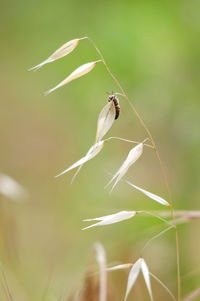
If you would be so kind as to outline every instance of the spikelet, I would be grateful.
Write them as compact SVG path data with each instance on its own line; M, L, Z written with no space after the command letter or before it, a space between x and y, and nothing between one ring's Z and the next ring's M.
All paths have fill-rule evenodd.
M158 196L157 195L150 192L141 188L142 187L139 187L132 183L128 181L126 181L129 185L140 191L147 196L152 199L161 204L166 206L170 206L170 203L163 199L162 197Z
M132 164L134 164L139 158L142 155L143 151L143 143L141 143L139 144L130 150L127 157L121 166L115 174L110 181L106 186L106 187L112 183L115 179L115 182L112 187L111 192L117 184L123 177L126 173Z
M59 48L45 60L39 64L29 69L29 71L36 71L40 68L48 63L52 62L61 58L67 55L73 51L77 46L80 40L86 39L84 38L80 38L78 39L74 39L69 41L63 45Z
M125 301L126 301L132 288L134 285L138 277L140 271L142 271L142 272L147 289L150 297L150 300L153 301L153 296L151 287L150 276L149 276L150 274L146 263L144 259L143 258L139 258L133 265L129 273L127 286L125 296Z
M115 113L116 115L114 103L111 101L106 104L101 111L98 118L97 127L96 138L96 142L101 140L106 133L108 132L112 125L115 119Z
M135 216L137 212L135 211L121 211L114 214L109 215L101 217L90 219L86 219L83 221L99 221L99 222L89 226L82 229L83 230L93 227L98 226L110 225L111 224L120 222L131 218Z
M90 160L98 154L102 149L104 145L104 141L99 141L99 142L93 145L89 150L85 156L73 164L65 170L59 174L54 177L58 177L77 167L79 167L86 163L86 162Z
M45 92L44 95L47 95L51 93L57 89L61 87L78 78L82 76L83 76L88 73L95 67L96 63L101 62L101 60L97 60L99 61L90 62L83 65L82 65L76 69L65 79L57 85L51 89Z

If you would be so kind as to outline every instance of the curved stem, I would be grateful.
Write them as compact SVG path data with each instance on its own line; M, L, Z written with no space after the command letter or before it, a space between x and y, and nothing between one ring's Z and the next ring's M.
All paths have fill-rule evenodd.
M138 144L142 142L140 142L131 140L122 138L120 137L113 136L111 137L110 137L104 140L104 141L108 141L112 139L114 139L127 142L130 143ZM144 145L148 147L153 148L153 146L145 143L143 143Z
M174 301L176 301L176 299L174 295L172 293L168 288L160 279L150 272L149 273L153 279L154 278L166 291L167 293L168 291L168 293Z
M150 243L155 239L159 237L170 230L171 229L175 227L173 226L171 226L167 228L157 234L147 241L143 248L142 247L141 254L142 254L147 247L147 245L148 247Z
M147 214L151 216L155 217L159 219L170 226L174 227L175 229L175 226L173 225L165 219L161 217L160 216L155 214L148 211L138 211L141 213Z

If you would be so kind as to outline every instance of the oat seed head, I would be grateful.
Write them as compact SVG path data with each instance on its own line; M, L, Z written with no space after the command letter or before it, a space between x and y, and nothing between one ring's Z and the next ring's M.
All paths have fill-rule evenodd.
M126 301L130 292L136 281L139 274L141 268L142 258L139 258L133 265L129 273L127 286L125 295L125 299L124 300Z
M77 46L80 40L84 39L82 38L80 39L74 39L69 41L63 45L59 48L45 60L39 64L29 69L28 71L36 71L40 68L48 63L52 62L61 58L67 55L73 51Z
M112 224L120 222L131 218L135 216L137 212L135 211L120 211L120 212L113 214L101 217L90 219L86 219L83 221L99 221L99 222L84 228L81 230L85 230L96 226L103 226Z
M144 280L149 294L151 301L153 301L153 296L152 291L150 278L149 271L148 267L144 259L142 259L141 264L141 270L143 274Z
M137 161L142 154L143 152L143 143L141 143L139 144L130 150L127 157L121 166L106 186L106 187L112 183L115 179L115 182L112 187L111 192L117 184L123 177L131 166L133 164Z
M94 157L101 151L104 145L104 141L103 140L94 144L89 150L85 156L73 164L65 170L59 174L55 176L56 178L60 176L77 167L81 166Z
M113 101L109 102L104 106L99 115L97 124L96 141L100 141L107 132L108 132L112 125L115 119L115 113L116 115L115 108Z
M110 267L105 270L109 271L113 271L127 269L133 266L131 265L133 264L129 263L127 264L122 264L115 266Z
M152 199L161 204L166 206L170 206L170 203L163 199L162 197L158 196L157 195L150 192L141 188L142 187L139 187L129 181L126 181L129 185L140 191L147 196Z
M65 79L57 85L51 89L45 92L44 95L47 95L51 93L57 89L61 87L78 78L83 76L88 73L95 67L96 63L101 62L101 60L97 60L99 61L90 62L83 65L82 65L76 69Z
M124 300L126 301L132 288L134 285L138 277L140 270L142 272L144 279L149 295L151 301L153 301L153 296L151 287L150 276L149 270L145 261L143 258L139 258L133 265L129 273L127 286L126 291L125 298Z

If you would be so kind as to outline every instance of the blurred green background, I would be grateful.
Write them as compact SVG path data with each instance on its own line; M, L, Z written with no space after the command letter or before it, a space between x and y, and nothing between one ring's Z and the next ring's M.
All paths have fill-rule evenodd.
M94 141L98 114L107 101L107 92L120 92L101 64L86 76L71 83L45 98L42 93L57 84L79 65L100 58L87 40L82 41L72 54L62 59L47 65L37 72L29 73L27 69L41 62L60 46L69 40L85 36L91 37L101 50L109 66L127 92L157 141L167 172L176 209L199 209L200 178L199 171L199 155L200 139L199 122L200 106L199 102L200 88L199 78L200 50L199 36L200 30L200 2L196 0L172 1L104 1L28 1L15 1L1 1L1 100L0 123L1 139L0 158L1 172L12 176L28 190L30 196L26 202L14 202L1 196L0 260L4 269L14 300L57 300L61 294L66 301L68 294L79 287L84 274L94 255L92 251L94 242L101 241L106 249L108 262L132 262L140 256L140 250L147 240L166 227L153 218L143 216L111 226L80 231L85 225L81 220L113 213L122 210L163 210L162 206L148 199L124 183L120 183L111 195L104 187L110 178L106 171L114 173L126 156L132 145L117 141L107 144L103 151L83 168L72 186L70 182L73 172L54 180L56 174L83 156ZM182 285L182 296L199 287L200 269L199 221L179 226ZM175 238L173 230L152 243L145 252L145 258L151 270L175 293L176 289L176 265ZM167 199L167 193L154 152L146 148L144 155L128 173L128 180ZM142 141L147 135L124 99L120 97L121 115L107 135ZM117 272L109 277L116 296L115 300L122 300L126 284L127 272ZM141 280L130 295L135 300L149 300ZM156 300L171 300L159 285L153 282L153 287ZM1 288L1 301L6 299Z

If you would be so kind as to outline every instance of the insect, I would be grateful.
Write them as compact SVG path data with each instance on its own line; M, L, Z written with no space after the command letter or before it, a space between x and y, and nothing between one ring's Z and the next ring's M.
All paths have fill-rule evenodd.
M109 102L113 101L115 108L115 114L116 112L115 116L115 120L118 119L120 112L120 106L119 101L115 95L114 93L111 95L109 95L108 100Z

